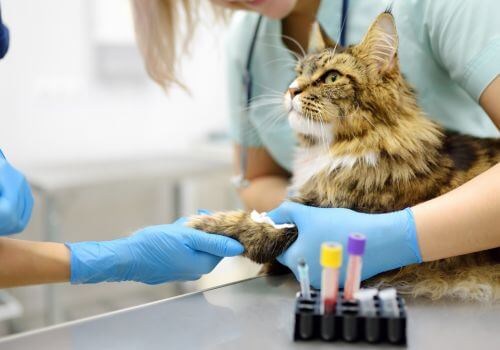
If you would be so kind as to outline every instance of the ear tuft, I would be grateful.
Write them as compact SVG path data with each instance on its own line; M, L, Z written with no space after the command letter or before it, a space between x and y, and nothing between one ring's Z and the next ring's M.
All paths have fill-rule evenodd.
M312 25L309 37L308 49L308 53L312 54L320 52L327 48L333 48L339 51L344 50L338 43L331 39L325 31L317 21Z
M319 23L316 21L312 24L311 30L309 36L308 49L308 53L311 54L317 53L323 51L326 47L326 46Z
M360 46L367 51L368 55L380 72L385 72L391 70L394 66L397 60L398 38L396 27L393 15L389 12L384 12L377 17L370 27Z

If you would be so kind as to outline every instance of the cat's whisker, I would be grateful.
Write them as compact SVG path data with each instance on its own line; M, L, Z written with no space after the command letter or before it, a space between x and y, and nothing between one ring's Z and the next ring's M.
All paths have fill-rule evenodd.
M320 129L320 147L324 147L326 149L325 145L326 143L326 136L324 126L322 120L319 121Z
M335 55L338 44L340 40L341 35L344 29L346 22L347 16L346 16L343 21L341 25L341 27L337 37L337 41L336 39L335 44L333 51L333 55Z
M274 102L259 102L261 103L256 103L251 105L249 109L246 110L248 111L264 107L276 107L282 109L283 111L285 110L281 108L282 106L283 108L282 103Z
M286 117L287 113L284 111L278 111L280 112L276 113L266 116L264 120L261 125L261 127L266 128L271 128L277 123L285 117Z
M261 96L256 98L255 98L250 101L252 103L267 102L271 101L272 102L278 102L283 103L283 97L281 96Z
M274 113L269 115L265 117L260 125L263 128L271 128L277 123L285 117L287 113L284 111L278 111L278 113ZM240 130L240 131L243 135L251 137L255 136L259 136L259 131L253 128L245 128L244 130Z
M330 145L328 141L327 132L331 132L331 130L327 130L324 123L322 119L320 119L319 124L320 122L321 134L321 145L322 145L324 149L323 151L326 153L328 152ZM323 115L325 114L323 113L322 113Z
M295 52L283 46L284 47L280 47L280 46L263 43L261 45L269 47L278 49L287 51L289 53L293 56L294 56L297 61L300 61L301 59L301 57Z
M269 116L267 118L264 122L264 127L266 122L268 123L270 122L274 124L281 120L288 115L287 114L285 111L281 111L281 112L276 113Z
M323 133L322 133L324 140L323 139L325 151L326 153L329 150L330 146L330 145L327 138L327 132L332 132L332 130L327 130L326 127L322 121L322 129Z
M283 94L280 94L274 93L272 94L263 94L256 96L249 100L251 101L251 102L256 100L268 98L278 98L282 100L283 100Z
M297 46L300 50L304 58L306 56L306 52L303 47L297 40L290 36L284 34L278 35L280 34L266 34L263 36L276 37L280 37L289 40Z
M296 62L290 61L286 58L281 58L277 59L271 60L263 64L263 66L267 67L268 66L271 64L278 62L284 61L287 62L287 63L280 66L280 67L291 68L291 69L295 68L296 64Z
M282 97L275 96L271 97L268 97L260 96L253 99L248 107L243 107L239 110L242 111L249 111L256 108L260 108L266 106L274 106L283 108L283 101Z
M284 91L279 91L271 88L267 86L266 86L254 81L253 84L262 88L270 92L276 93L277 94L281 94L282 97L284 93Z

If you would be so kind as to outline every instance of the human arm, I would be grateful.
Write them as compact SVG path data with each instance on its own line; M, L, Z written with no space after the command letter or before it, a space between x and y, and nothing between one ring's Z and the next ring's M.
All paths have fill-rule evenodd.
M70 276L70 256L69 251L63 244L48 242L37 242L20 240L8 238L0 238L0 288L19 286L31 284L38 284L68 281Z
M76 284L131 280L151 284L156 284L176 280L193 280L212 270L224 256L233 256L243 253L243 247L237 242L229 238L217 235L210 235L184 226L179 222L175 224L154 226L143 229L128 237L111 241L69 243L65 245L58 243L22 241L4 238L0 240L0 288L43 283L71 281Z
M249 182L249 186L238 189L239 196L247 209L254 209L258 211L267 211L277 206L285 199L289 182L289 178L290 174L278 164L273 159L265 148L257 147L247 147L247 170L245 176ZM239 167L240 161L241 146L235 145L235 165ZM241 169L238 168L234 170L239 173Z
M456 189L439 197L420 204L412 208L415 218L423 260L429 261L493 248L500 247L500 180L500 163ZM496 126L500 129L500 77L496 77L488 86L481 95L480 104Z
M489 116L493 122L497 127L500 131L500 76L497 76L486 88L481 94L479 102L482 107Z
M428 261L500 247L500 163L492 168L456 189L441 196L418 205L412 208L415 219L419 244L423 260Z
M277 223L294 222L299 228L299 238L277 259L283 264L287 266L298 276L296 268L298 258L304 257L310 266L312 284L318 287L320 278L319 253L321 243L325 241L337 241L346 244L348 235L353 232L359 232L367 235L367 241L362 278L366 279L385 271L423 261L430 261L500 247L500 191L500 165L497 165L458 188L441 196L408 209L386 214L364 214L345 209L331 208L315 208L287 202L268 214ZM343 281L346 264L341 272Z

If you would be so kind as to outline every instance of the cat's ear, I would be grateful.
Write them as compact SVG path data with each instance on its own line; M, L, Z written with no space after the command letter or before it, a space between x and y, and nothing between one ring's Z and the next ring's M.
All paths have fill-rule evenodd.
M378 16L372 24L359 46L364 51L380 72L386 72L392 70L395 66L397 61L398 37L394 17L390 11L386 11Z
M308 53L311 54L317 53L322 51L326 48L332 47L337 49L338 44L329 37L319 23L317 21L313 23L309 36L308 47Z

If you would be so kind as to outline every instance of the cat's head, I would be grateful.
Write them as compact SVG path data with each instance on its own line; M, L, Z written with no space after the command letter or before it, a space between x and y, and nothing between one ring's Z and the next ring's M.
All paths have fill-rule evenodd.
M334 139L356 137L382 125L393 125L401 115L407 113L409 108L417 109L414 94L400 73L397 55L398 45L398 37L393 16L390 12L384 12L376 18L359 44L343 48L328 38L317 22L313 26L309 41L308 55L298 62L296 69L297 77L291 84L285 95L285 107L289 113L289 123L299 135L320 141L330 141Z

